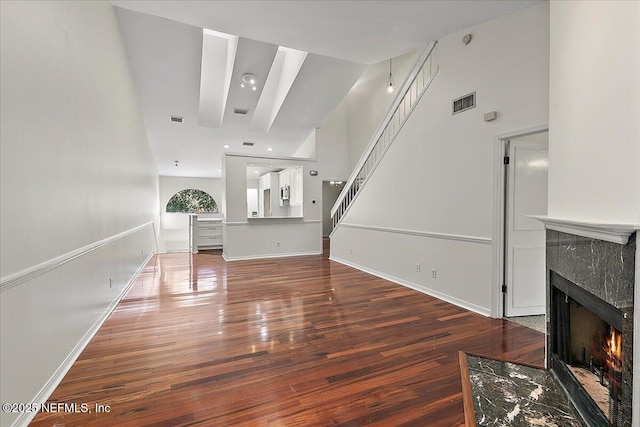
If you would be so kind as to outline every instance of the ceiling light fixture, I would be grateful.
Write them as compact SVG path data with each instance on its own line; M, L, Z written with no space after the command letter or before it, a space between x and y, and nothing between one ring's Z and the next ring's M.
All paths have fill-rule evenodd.
M389 62L389 76L387 90L388 93L392 93L394 90L395 89L392 76L392 60L390 57Z
M223 147L226 149L230 148L231 147L227 144L226 143Z
M270 147L266 149L268 150L267 151L271 152L272 151L274 150Z
M257 80L255 75L251 73L246 73L242 75L241 82L241 88L250 87L255 91L256 89L256 84Z

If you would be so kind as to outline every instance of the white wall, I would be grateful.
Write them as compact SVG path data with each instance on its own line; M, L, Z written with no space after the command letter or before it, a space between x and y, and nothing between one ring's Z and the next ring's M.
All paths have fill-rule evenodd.
M620 223L640 224L640 3L636 1L611 1L605 2L583 1L561 2L551 2L550 17L550 101L549 124L549 216L578 221L615 224ZM636 312L634 316L634 353L640 355L640 318L637 301L640 294L640 245L636 252ZM634 380L632 426L640 425L640 381ZM634 357L634 378L640 378L640 358Z
M166 206L171 197L182 190L189 189L198 189L204 191L212 196L218 206L220 214L201 214L202 217L222 217L221 198L222 200L222 180L213 178L203 178L160 176L159 181L159 193L160 221L161 226L159 243L161 252L174 251L189 251L189 214L177 213L169 213L165 212Z
M316 167L318 171L318 176L320 181L347 181L350 172L347 165L349 135L348 134L348 121L347 98L346 96L337 107L332 111L319 128L315 130L315 151ZM327 203L328 199L324 196L316 202L321 204L323 230L323 234L327 234L327 230L331 229L331 225L330 211L333 205Z
M317 162L300 159L281 159L271 158L267 161L275 167L296 164L303 164L303 218L295 218L279 219L273 218L247 219L247 185L246 168L248 163L264 163L266 158L261 158L227 154L223 159L224 188L225 207L223 227L223 256L228 260L259 258L322 253L322 226L321 221L322 179L318 176L309 176L309 170L318 168Z
M616 223L640 223L640 3L636 1L606 2L573 1L551 3L550 97L549 198L549 216L585 221Z
M348 119L347 98L345 97L334 111L330 113L321 126L315 133L317 167L319 174L318 176L324 180L341 180L346 181L350 172L347 161L348 153L348 143L349 139L348 130Z
M93 333L115 305L138 269L156 249L154 227L158 211L158 181L157 172L137 103L133 85L112 5L108 2L13 2L1 1L0 65L1 69L0 203L1 267L1 394L3 402L39 402L47 398ZM18 414L2 412L0 424L9 425L17 421Z
M543 3L511 15L497 19L442 38L438 44L437 62L440 67L438 74L382 161L332 237L331 254L333 258L388 277L486 315L491 312L491 288L498 285L491 282L491 258L493 213L492 208L493 180L495 135L544 123L548 120L548 54L549 32L548 3ZM477 97L477 108L455 115L451 114L451 100L474 91ZM498 120L483 122L483 113L498 110ZM461 40L465 33L473 33L473 41L465 46ZM421 264L421 273L416 272L416 263ZM432 279L433 267L437 277Z
M301 145L295 153L293 157L311 158L315 158L316 152L316 130L314 129L307 138Z
M348 123L348 170L350 174L368 145L392 104L398 89L403 83L421 52L421 49L392 58L392 73L396 92L389 94L386 89L388 85L389 71L389 60L369 66L347 95Z

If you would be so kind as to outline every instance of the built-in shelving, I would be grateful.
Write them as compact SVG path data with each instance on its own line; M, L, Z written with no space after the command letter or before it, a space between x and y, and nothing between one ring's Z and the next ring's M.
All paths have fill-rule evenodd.
M222 219L218 218L202 218L195 215L190 215L189 226L190 237L189 240L190 253L198 253L199 250L214 249L221 249L223 245Z

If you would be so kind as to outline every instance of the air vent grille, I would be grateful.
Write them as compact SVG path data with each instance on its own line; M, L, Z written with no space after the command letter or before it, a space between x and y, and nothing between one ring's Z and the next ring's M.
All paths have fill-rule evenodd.
M471 93L457 99L453 100L452 105L452 114L456 114L476 107L476 92Z
M170 116L170 121L172 122L179 123L183 123L184 121L184 117L172 116Z
M234 108L234 114L247 115L248 111L249 111L248 109L244 109Z
M246 146L254 146L254 143L252 142L245 142L247 141L243 142L243 145Z

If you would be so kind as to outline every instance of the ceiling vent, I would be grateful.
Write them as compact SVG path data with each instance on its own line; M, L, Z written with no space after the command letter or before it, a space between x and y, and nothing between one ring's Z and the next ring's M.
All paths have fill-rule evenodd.
M243 146L254 146L254 143L252 142L243 142Z
M247 115L248 111L249 111L248 109L244 109L234 108L234 114Z
M453 100L452 105L452 114L456 114L476 107L476 92L471 93L457 99Z
M172 116L170 116L170 121L172 122L179 123L183 123L184 121L184 117Z

